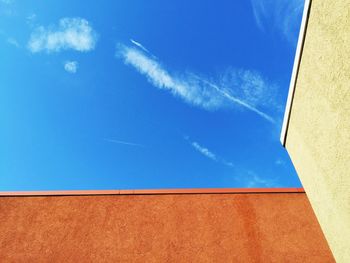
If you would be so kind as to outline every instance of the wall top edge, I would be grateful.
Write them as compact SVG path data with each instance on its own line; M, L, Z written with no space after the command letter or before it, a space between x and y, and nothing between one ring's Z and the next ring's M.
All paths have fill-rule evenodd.
M0 192L0 197L30 196L78 196L101 195L158 195L185 194L253 194L284 193L305 193L304 188L205 188L203 189L199 188L194 189L167 189L127 190L74 190L52 191L4 191Z

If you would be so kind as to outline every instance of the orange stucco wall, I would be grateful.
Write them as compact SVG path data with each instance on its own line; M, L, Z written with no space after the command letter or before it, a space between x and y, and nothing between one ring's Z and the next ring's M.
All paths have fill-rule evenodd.
M190 194L69 196L5 197L0 197L0 248L1 262L314 262L334 262L333 258L305 194L301 193L243 193L239 194Z

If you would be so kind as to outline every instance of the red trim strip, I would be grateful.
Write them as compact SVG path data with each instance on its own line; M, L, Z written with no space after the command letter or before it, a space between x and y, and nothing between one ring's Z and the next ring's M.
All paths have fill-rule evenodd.
M236 194L259 193L305 193L304 188L210 188L206 189L165 189L143 190L84 190L62 191L8 191L0 192L0 196L4 197L5 196L72 196L95 195L150 195L173 194Z

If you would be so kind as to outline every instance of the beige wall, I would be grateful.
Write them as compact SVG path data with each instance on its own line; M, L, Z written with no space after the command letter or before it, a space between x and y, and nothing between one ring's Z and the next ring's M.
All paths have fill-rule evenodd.
M311 10L295 93L287 135L286 146L326 237L337 262L350 262L350 0L335 0L331 1L313 0L311 6Z

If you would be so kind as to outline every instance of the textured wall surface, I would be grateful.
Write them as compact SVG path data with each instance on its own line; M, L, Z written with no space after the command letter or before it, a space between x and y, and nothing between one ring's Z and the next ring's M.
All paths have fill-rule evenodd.
M338 262L350 262L350 125L350 0L336 0L330 1L312 0L311 10L296 88L287 138L286 147L294 164L334 255Z
M313 262L335 262L305 194L301 193L277 194L186 194L156 195L72 196L30 197L0 197L0 248L1 262L221 262Z

